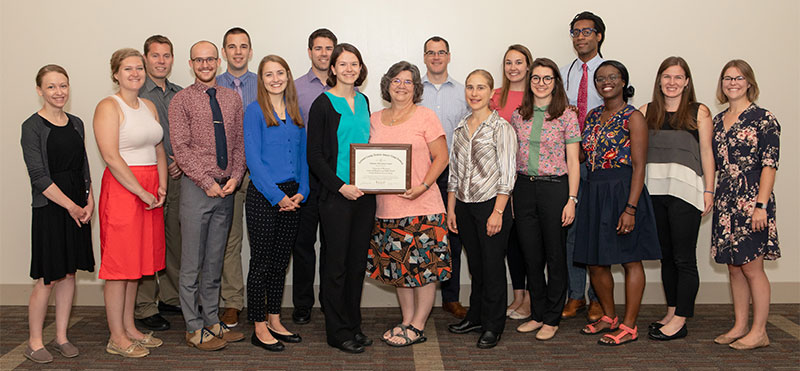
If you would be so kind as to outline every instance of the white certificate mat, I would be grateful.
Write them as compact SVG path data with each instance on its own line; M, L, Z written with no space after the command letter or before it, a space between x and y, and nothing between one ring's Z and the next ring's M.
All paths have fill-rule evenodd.
M366 193L403 193L410 187L411 153L411 144L351 144L351 158L350 177L351 183Z

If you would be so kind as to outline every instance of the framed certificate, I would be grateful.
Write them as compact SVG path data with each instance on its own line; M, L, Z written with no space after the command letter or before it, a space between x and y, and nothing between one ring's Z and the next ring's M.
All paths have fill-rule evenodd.
M364 192L372 194L392 194L403 193L411 187L411 144L350 144L350 184L354 185Z

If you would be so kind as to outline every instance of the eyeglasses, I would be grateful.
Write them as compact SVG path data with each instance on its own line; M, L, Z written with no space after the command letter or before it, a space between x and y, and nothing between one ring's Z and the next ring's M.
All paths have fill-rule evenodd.
M539 84L541 83L545 85L549 85L553 82L554 78L553 76L549 75L541 76L537 75L533 75L531 78L531 82L535 84Z
M426 57L427 56L432 57L432 56L437 55L440 57L443 57L449 54L449 52L445 50L433 51L434 50L429 50L424 53Z
M728 83L732 82L733 81L741 82L746 80L746 78L745 77L740 75L741 76L734 76L736 77L728 76L724 76L722 79L723 82Z
M411 86L415 83L411 80L403 80L396 78L391 80L391 84L395 86L399 86L402 84L407 86Z
M588 28L578 29L577 28L570 30L569 34L572 38L576 38L580 35L583 35L584 37L588 37L597 32L597 29L593 28Z
M615 82L620 79L620 76L616 74L611 74L606 77L602 76L596 76L594 80L596 81L594 82L600 84L607 81L611 82Z
M193 62L199 64L207 63L210 64L214 62L219 58L215 57L209 57L205 58L199 57L197 57L192 59Z

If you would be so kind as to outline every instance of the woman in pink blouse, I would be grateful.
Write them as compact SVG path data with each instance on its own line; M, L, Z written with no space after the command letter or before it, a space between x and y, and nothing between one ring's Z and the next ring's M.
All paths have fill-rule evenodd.
M566 228L574 221L579 181L579 147L581 138L576 113L566 107L568 102L558 67L551 59L538 58L531 64L530 81L519 109L514 111L510 121L518 137L517 172L513 201L517 236L527 270L528 285L532 302L532 319L517 328L518 332L530 332L540 329L535 338L548 341L556 334L564 305L568 281L566 254ZM543 274L547 266L547 281Z
M390 107L371 115L370 143L412 144L411 188L402 194L377 195L376 222L368 257L367 270L371 278L396 287L398 299L402 314L402 321L385 332L381 339L389 345L399 347L425 342L424 329L435 299L435 282L449 279L451 274L451 263L445 209L436 181L448 163L448 156L444 130L434 111L416 104L421 101L423 90L420 73L417 67L407 62L403 61L394 64L381 79L381 90L383 99L391 103Z

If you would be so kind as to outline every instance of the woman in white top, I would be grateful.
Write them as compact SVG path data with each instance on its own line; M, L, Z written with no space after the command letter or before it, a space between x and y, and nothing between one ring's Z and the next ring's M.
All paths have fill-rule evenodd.
M149 100L138 98L138 92L145 81L144 57L135 49L120 49L113 54L111 60L112 80L120 86L117 93L100 101L95 112L93 126L98 147L107 167L103 175L98 210L100 218L101 266L98 278L107 280L104 289L106 312L111 335L106 348L108 353L131 357L143 357L150 353L148 349L160 346L162 341L136 329L133 316L138 280L144 275L151 275L164 268L164 228L162 207L166 194L167 175L165 151L161 142L163 135L155 106Z

